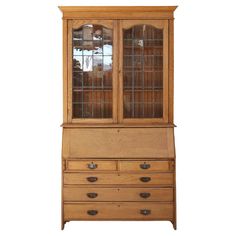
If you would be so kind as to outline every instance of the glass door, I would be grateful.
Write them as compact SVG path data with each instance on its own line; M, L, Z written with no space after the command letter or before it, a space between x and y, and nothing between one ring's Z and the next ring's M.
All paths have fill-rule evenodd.
M96 20L84 21L75 20L69 21L68 40L68 59L70 62L68 66L69 77L68 92L69 96L68 100L69 108L68 114L72 122L112 123L116 121L117 114L116 113L117 108L116 99L116 83L117 83L115 67L116 62L115 58L114 37L116 37L114 31L114 21L94 21Z
M125 20L121 22L120 39L121 37L120 47L123 53L120 57L119 66L120 72L120 80L121 84L120 89L120 101L121 99L119 118L121 122L167 122L168 120L168 21L162 20L157 21L145 20L140 21L136 20Z

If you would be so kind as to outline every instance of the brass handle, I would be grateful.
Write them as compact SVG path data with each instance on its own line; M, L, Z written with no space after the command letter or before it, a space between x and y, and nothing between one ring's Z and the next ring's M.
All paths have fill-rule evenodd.
M90 163L87 165L89 169L96 169L97 168L97 164L93 163Z
M98 214L98 211L96 210L89 210L88 209L87 214L93 216Z
M140 168L143 169L148 169L152 166L150 164L144 163L142 164L140 164Z
M150 193L146 192L142 192L141 194L140 192L140 197L144 198L148 198L152 195Z
M87 180L90 182L95 182L99 179L96 177L87 177Z
M147 209L141 209L140 212L140 214L144 215L147 216L145 215L150 215L151 214L151 210Z
M143 182L148 182L152 179L149 177L142 177L139 179Z
M90 198L95 198L99 195L96 193L90 192L92 193L87 193L87 196Z

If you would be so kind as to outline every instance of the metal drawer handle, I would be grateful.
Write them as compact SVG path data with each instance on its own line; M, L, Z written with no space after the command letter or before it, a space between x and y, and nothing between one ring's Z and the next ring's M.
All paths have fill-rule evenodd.
M93 163L90 163L87 165L89 169L96 169L97 168L97 164Z
M90 182L95 182L99 179L96 177L87 177L87 180Z
M143 182L148 182L152 179L149 177L142 177L139 179Z
M142 164L140 164L140 168L143 169L148 169L152 166L150 164L144 163Z
M140 212L140 214L144 215L147 216L145 215L150 215L151 214L151 210L147 209L141 209Z
M87 196L90 198L95 198L99 195L96 193L90 192L92 193L87 193Z
M148 198L152 195L150 193L146 192L142 192L141 194L140 192L140 197L144 198Z
M87 214L93 216L98 214L98 211L96 210L89 210L88 209Z

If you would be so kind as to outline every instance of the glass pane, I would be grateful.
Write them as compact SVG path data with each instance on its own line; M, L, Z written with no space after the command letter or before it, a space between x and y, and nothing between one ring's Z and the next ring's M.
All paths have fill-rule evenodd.
M73 31L73 71L72 75L73 77L73 93L72 100L73 118L112 118L112 57L113 53L112 38L112 30L99 25L85 25L80 28Z
M124 54L123 59L124 63L123 66L124 72L123 76L124 92L124 118L159 118L163 117L163 30L149 25L137 25L123 32L124 39L123 50Z

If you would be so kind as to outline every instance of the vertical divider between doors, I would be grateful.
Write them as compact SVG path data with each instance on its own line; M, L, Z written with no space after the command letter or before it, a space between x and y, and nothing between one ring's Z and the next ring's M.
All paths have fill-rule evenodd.
M118 102L119 100L118 107L118 123L123 123L123 41L122 26L123 21L121 20L117 20L118 24L118 30L119 40L118 45L119 51L118 49L119 61L119 65L118 72L119 76L118 87Z
M118 74L119 68L119 51L118 32L119 29L118 24L118 20L114 20L113 23L113 73L112 71L113 79L113 118L113 123L117 123L118 121L118 107L119 101L118 97L119 79L119 72Z

